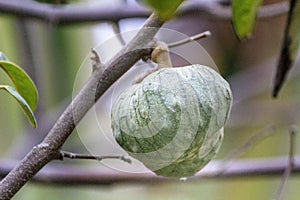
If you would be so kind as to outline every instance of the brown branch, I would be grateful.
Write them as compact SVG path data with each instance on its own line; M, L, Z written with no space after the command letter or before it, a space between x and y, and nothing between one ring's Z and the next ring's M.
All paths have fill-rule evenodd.
M77 167L64 165L50 164L33 177L31 181L39 183L58 185L107 185L120 183L133 184L146 184L161 183L179 181L178 179L171 179L157 176L149 172L141 173L138 174L114 171L112 170L108 171L90 170L86 170L85 166ZM281 176L287 167L288 157L276 157L278 158L255 159L245 159L232 161L230 166L223 173L219 173L223 168L224 161L213 161L195 176L187 179L195 181L205 179L236 178L248 177L275 176ZM11 161L0 161L0 177L2 177L9 172L15 163ZM294 163L292 171L292 174L300 174L300 155L294 157Z
M114 7L74 5L60 5L52 6L54 5L43 4L33 1L27 1L25 4L15 0L0 0L0 13L8 14L22 17L23 18L31 18L41 20L45 22L58 25L61 24L68 24L85 22L106 21L118 21L125 18L147 17L152 13L147 9L142 7L124 4ZM201 1L188 1L180 7L178 11L178 15L186 15L192 12L198 12L218 19L227 20L231 19L231 7L222 5L217 1L213 1L209 3L204 3ZM287 13L288 9L288 2L281 2L273 4L262 6L258 14L258 18L269 18Z
M74 129L76 125L107 89L131 67L141 58L151 53L152 49L147 45L153 38L156 33L163 23L157 16L152 14L137 34L128 45L123 48L112 60L108 62L106 70L101 74L101 70L94 71L86 84L66 109L52 128L42 143L34 147L26 156L0 183L0 199L9 199L13 197L25 183L29 181L38 171L53 159L58 159L60 155L59 150Z

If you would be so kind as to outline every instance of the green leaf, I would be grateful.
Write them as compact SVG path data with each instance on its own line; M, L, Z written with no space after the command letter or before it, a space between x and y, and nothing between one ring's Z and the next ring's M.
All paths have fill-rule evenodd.
M4 70L4 71L9 77L12 81L15 87L15 88L5 85L0 85L0 89L7 91L10 94L16 99L23 109L33 127L36 127L36 120L33 113L36 107L38 99L38 93L36 88L33 82L23 69L8 60L6 56L1 52L0 53L0 68Z
M279 62L277 68L274 87L273 90L273 97L276 97L284 82L288 73L288 72L292 66L297 56L298 51L300 43L300 0L290 0L290 8L287 20L287 24L286 25L284 38L282 47Z
M10 78L15 86L15 87L18 92L26 101L32 110L34 111L36 107L38 99L38 95L37 90L34 84L30 78L23 69L22 69L15 64L9 61L1 60L0 61L0 68L2 68Z
M27 103L25 99L12 87L7 85L0 85L0 89L4 90L14 97L18 102L21 106L26 115L31 123L33 127L36 127L36 120L31 108L30 107Z
M234 30L238 38L241 39L246 37L250 37L254 28L257 12L262 2L262 0L233 0L232 3L232 19Z
M154 9L157 14L158 14L159 18L165 21L169 19L174 13L178 7L184 0L147 0L140 0L140 1L149 6L153 9Z

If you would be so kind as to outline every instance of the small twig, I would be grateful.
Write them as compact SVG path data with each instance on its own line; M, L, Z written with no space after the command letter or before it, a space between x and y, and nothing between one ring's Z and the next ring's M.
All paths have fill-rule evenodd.
M168 47L171 48L177 47L177 46L181 45L194 41L210 36L211 36L211 32L210 31L206 31L204 32L203 32L185 39L178 41L168 44Z
M223 160L226 162L230 160L234 159L238 157L243 153L249 149L254 144L259 141L260 141L265 138L274 134L275 133L275 129L274 125L270 125L249 138L246 142L236 149L231 153L229 154L230 155Z
M130 158L126 158L125 156L109 156L111 155L103 156L96 156L88 154L81 154L75 153L64 151L60 151L60 159L63 160L64 158L75 159L87 159L101 161L105 159L118 159L128 163L131 164L132 162Z
M256 143L267 137L272 135L275 133L275 129L274 125L270 125L249 138L247 141L237 148L231 153L226 157L223 159L222 166L220 172L220 174L224 173L229 165L230 165L232 161L239 157L240 155L244 153L251 147Z
M112 22L112 26L113 30L116 35L117 39L119 40L123 47L124 46L126 45L126 42L123 37L120 30L120 26L119 22Z
M96 50L93 48L91 51L93 55L90 59L92 60L92 72L94 72L99 69L100 71L101 69L101 73L103 72L105 68L103 64L101 62L100 57Z
M279 186L277 192L275 200L281 200L283 195L284 189L286 185L288 179L294 167L294 163L295 163L294 159L295 147L295 136L297 132L297 128L294 126L293 125L290 129L289 134L290 132L289 151L288 164L282 176L282 178Z
M89 58L96 63L96 64L101 63L100 57L95 49L93 49L95 48L91 49L92 54L93 52L93 57Z

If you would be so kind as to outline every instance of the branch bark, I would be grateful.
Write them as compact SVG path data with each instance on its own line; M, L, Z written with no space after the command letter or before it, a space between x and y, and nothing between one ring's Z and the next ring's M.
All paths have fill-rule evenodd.
M101 70L96 70L91 76L89 80L60 117L41 144L34 147L27 155L0 183L0 200L9 199L13 197L23 185L27 182L44 166L52 160L59 158L60 155L59 150L74 129L76 125L107 89L132 66L141 58L150 54L153 49L146 45L150 42L163 23L155 14L152 14L137 34L128 45L123 48L112 60L108 62L106 70L102 73Z
M125 18L148 17L151 13L150 11L142 7L130 5L121 5L113 8L107 7L77 5L58 6L54 6L46 4L42 4L34 1L29 1L25 3L21 3L15 0L0 0L0 13L2 13L28 18L38 19L51 24L60 25L85 22L106 21L118 21ZM227 20L231 20L231 7L222 5L217 1L213 1L208 3L204 3L201 1L188 1L179 8L178 13L180 15L188 14L192 12L196 12L211 16L218 19ZM269 5L262 6L258 14L258 18L267 18L284 14L288 12L289 3L285 1Z

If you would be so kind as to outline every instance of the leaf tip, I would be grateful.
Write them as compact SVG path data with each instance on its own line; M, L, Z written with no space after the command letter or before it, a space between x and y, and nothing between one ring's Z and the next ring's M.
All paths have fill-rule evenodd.
M278 94L280 90L281 89L285 79L286 75L287 72L283 73L281 69L282 68L278 68L276 74L273 88L272 92L272 96L273 98L277 98L278 96Z
M34 119L31 123L31 124L33 128L37 128L37 122L35 116Z
M278 97L278 93L280 89L278 86L275 86L272 92L272 96L274 99Z

